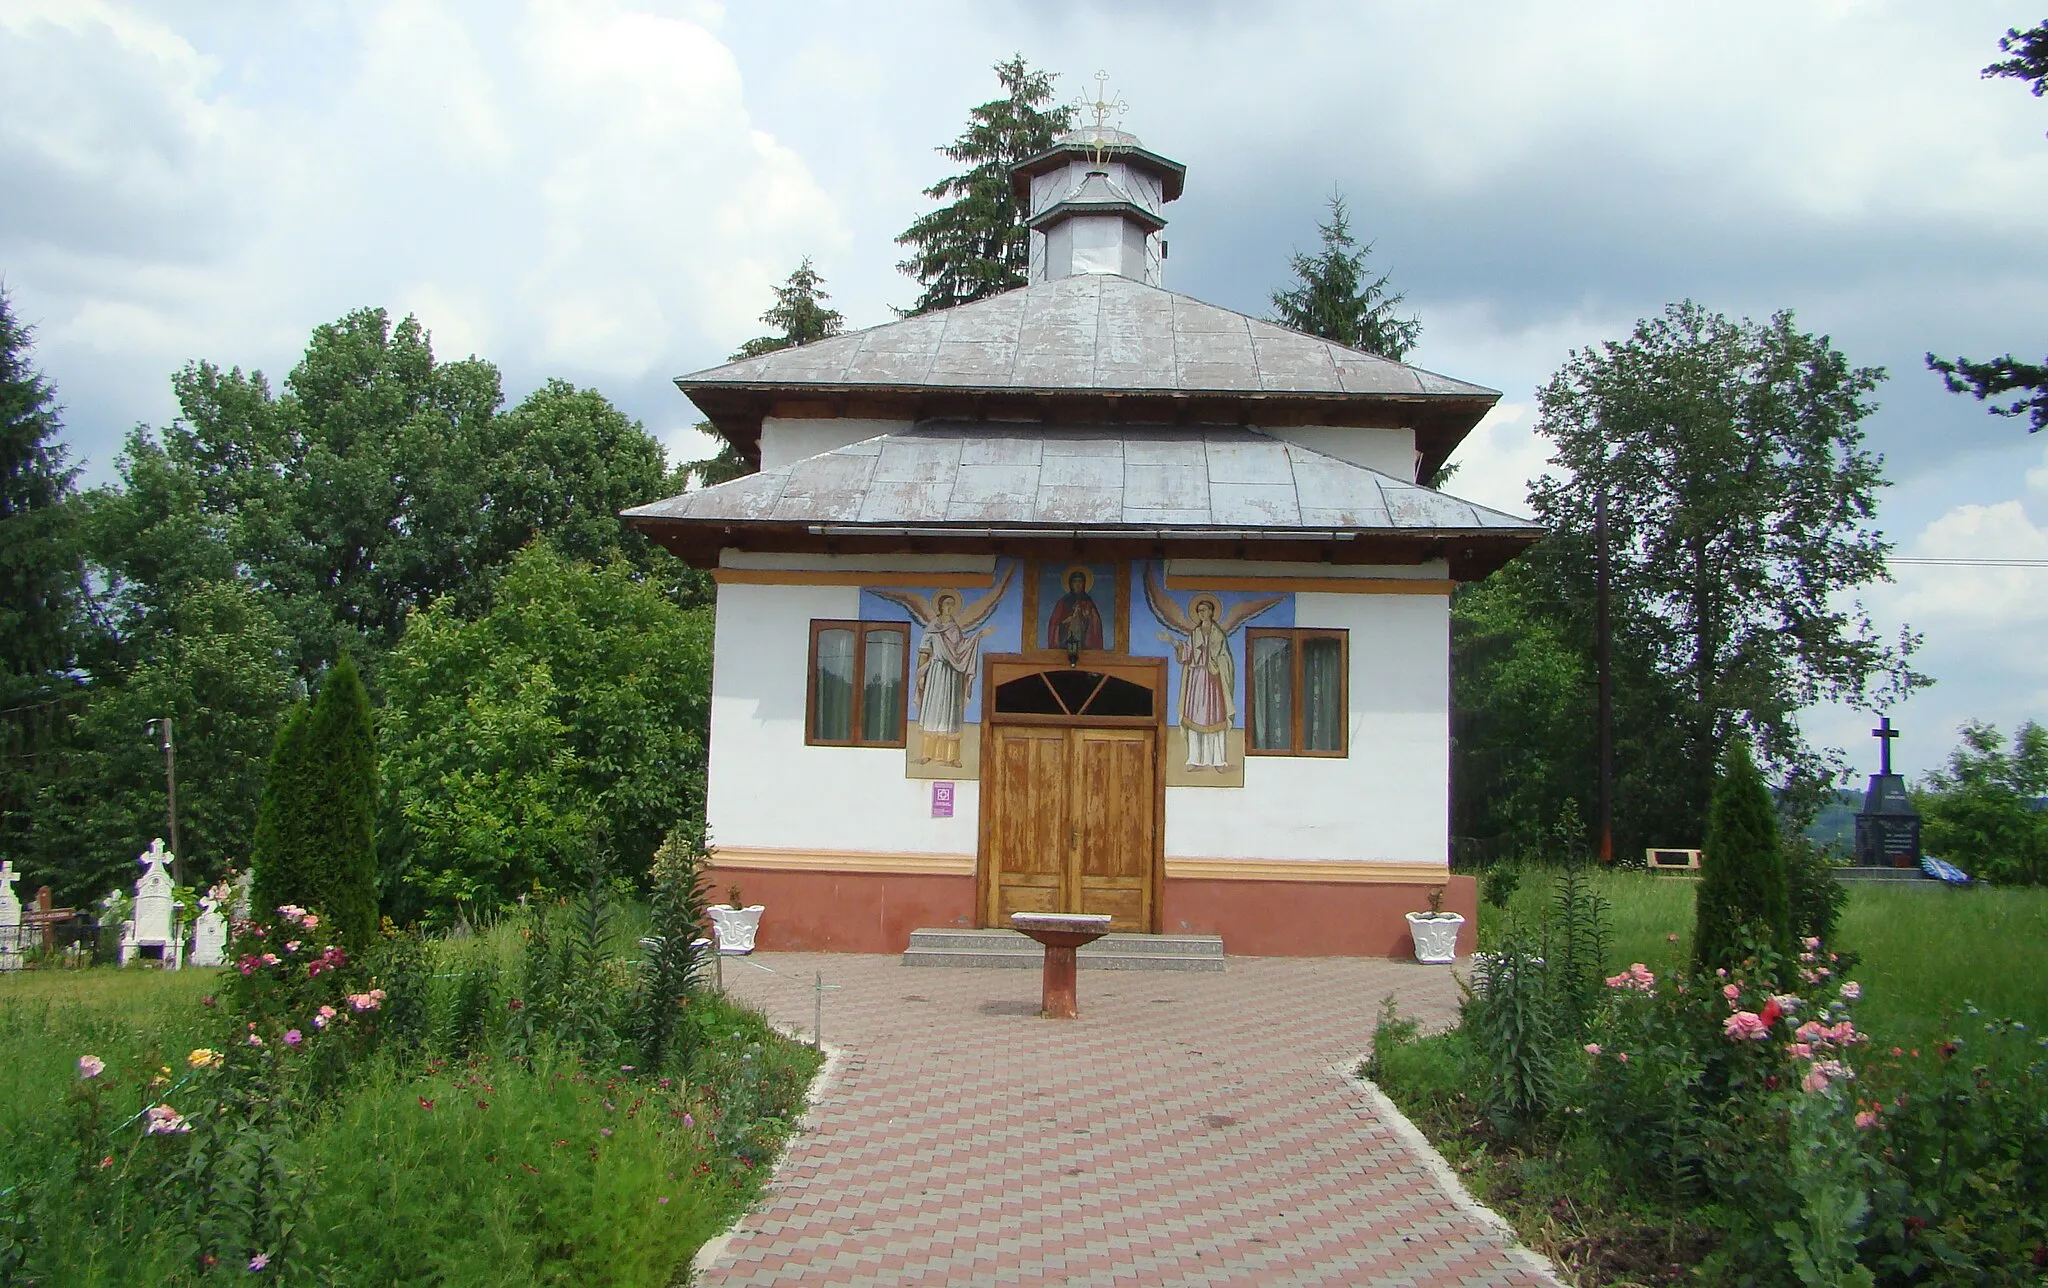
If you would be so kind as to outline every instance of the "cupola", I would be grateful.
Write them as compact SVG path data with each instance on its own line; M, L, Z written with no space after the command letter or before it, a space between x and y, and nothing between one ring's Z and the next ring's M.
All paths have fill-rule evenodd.
M1186 167L1144 149L1135 135L1099 123L1062 134L1052 148L1013 167L1014 192L1026 208L1030 240L1029 282L1036 283L1085 274L1114 274L1155 286L1163 285L1162 263L1166 256L1164 205L1181 195Z

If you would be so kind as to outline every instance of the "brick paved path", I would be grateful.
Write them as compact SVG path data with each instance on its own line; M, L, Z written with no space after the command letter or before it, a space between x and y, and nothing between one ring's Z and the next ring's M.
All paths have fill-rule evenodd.
M726 988L809 1032L815 970L825 973L825 1041L841 1050L806 1130L793 1143L762 1205L700 1259L702 1284L1299 1284L1530 1285L1548 1282L1490 1226L1452 1202L1422 1160L1341 1076L1367 1046L1380 999L1390 992L1426 1024L1451 1018L1456 990L1447 970L1386 961L1231 958L1226 973L1082 971L1080 1021L1037 1019L1037 971L904 967L896 957L768 953L725 964Z

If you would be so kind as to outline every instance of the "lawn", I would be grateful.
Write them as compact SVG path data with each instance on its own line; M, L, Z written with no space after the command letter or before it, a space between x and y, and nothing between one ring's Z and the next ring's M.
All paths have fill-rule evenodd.
M1945 1029L1944 1018L1974 1004L1989 1015L2020 1020L2037 1032L2048 1031L2048 888L1897 889L1880 883L1852 883L1833 948L1857 954L1856 976L1865 989L1858 1020L1881 1043L1911 1047L1934 1039ZM1596 874L1597 891L1611 903L1611 962L1616 970L1638 960L1659 971L1690 960L1695 881L1661 874L1625 871ZM1551 892L1547 872L1531 869L1503 913L1482 902L1480 913L1481 944L1492 943L1505 916L1533 924L1540 918Z

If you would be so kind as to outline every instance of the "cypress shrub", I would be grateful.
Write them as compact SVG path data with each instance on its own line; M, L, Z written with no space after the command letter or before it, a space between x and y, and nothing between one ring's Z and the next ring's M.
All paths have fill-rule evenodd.
M282 904L299 902L306 886L296 870L299 856L310 852L306 836L307 821L300 804L306 794L304 783L309 702L294 703L276 736L260 799L250 858L253 876L252 912L261 918Z
M345 653L330 671L310 711L296 711L279 738L258 818L255 892L260 912L291 903L315 910L331 920L337 938L356 951L370 943L378 924L374 819L377 771L373 729L368 697L352 660Z
M1744 931L1789 957L1792 931L1787 873L1772 801L1744 740L1738 737L1729 744L1724 771L1712 796L1696 905L1695 954L1703 971L1733 965L1743 957Z

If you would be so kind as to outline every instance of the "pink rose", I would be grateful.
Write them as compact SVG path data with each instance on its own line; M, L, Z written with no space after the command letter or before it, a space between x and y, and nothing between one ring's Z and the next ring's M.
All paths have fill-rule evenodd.
M1846 981L1841 985L1840 994L1843 999L1849 1001L1860 1000L1861 992L1860 984L1854 981Z
M1586 1053L1593 1056L1599 1056L1602 1052L1602 1047L1597 1043L1587 1043L1584 1048Z
M1747 1011L1737 1011L1724 1022L1724 1033L1732 1040L1763 1041L1769 1037L1769 1026L1758 1014Z

